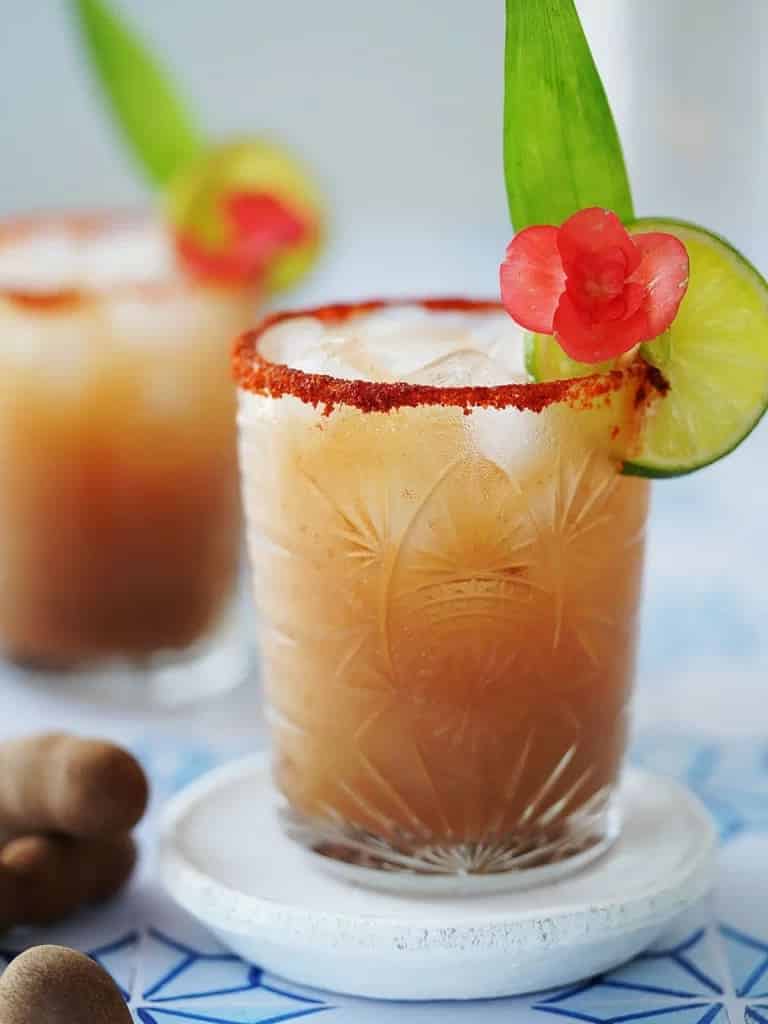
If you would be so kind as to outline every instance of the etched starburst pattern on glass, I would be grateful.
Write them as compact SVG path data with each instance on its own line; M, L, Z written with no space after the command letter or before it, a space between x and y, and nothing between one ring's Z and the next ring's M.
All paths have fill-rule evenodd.
M603 839L625 740L625 713L632 676L647 500L646 484L619 476L610 441L626 413L625 395L587 409L556 406L539 414L509 410L464 410L443 406L405 408L378 415L340 406L327 416L292 397L272 399L249 395L241 410L241 452L250 549L256 574L277 780L289 804L285 817L294 836L348 859L423 872L494 872L550 863Z

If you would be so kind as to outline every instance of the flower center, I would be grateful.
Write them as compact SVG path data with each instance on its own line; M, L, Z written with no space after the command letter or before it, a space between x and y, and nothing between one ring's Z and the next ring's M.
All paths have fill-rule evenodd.
M587 323L595 324L621 320L633 314L640 307L644 293L643 287L632 281L628 273L627 257L620 248L614 248L601 253L584 253L571 263L566 278L566 291Z

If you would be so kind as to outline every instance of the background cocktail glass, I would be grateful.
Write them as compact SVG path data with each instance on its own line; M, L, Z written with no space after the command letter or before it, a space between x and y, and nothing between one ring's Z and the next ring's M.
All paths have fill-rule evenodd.
M32 219L0 225L0 457L3 485L0 495L0 650L5 657L64 685L86 685L100 695L175 704L228 688L241 680L247 663L236 596L241 538L234 435L235 395L228 372L228 340L249 321L256 296L247 288L211 288L185 277L175 265L172 246L161 225L139 217L96 216Z
M290 834L319 853L358 865L440 874L509 872L510 882L557 874L598 854L618 833L620 814L617 794L633 675L648 499L648 483L620 475L620 451L627 451L654 390L642 363L612 374L565 382L479 386L510 378L509 360L521 361L522 339L516 326L494 304L432 301L415 308L335 307L275 318L240 340L234 358L240 389L240 455L249 544L262 616L261 635L276 781L284 799L283 816Z

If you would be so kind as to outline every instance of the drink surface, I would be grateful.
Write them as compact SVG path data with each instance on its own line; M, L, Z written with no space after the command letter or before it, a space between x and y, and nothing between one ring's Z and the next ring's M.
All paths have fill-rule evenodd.
M37 294L76 290L105 291L115 286L148 284L180 280L170 237L159 225L147 220L126 218L121 224L101 223L95 218L83 218L82 226L74 231L70 222L28 222L28 226L0 225L0 292L14 291Z
M263 339L262 354L309 373L325 373L339 378L386 382L402 381L439 387L476 385L483 386L526 381L520 330L504 312L496 311L481 314L456 311L430 312L417 305L387 307L357 316L341 324L323 323L309 316L289 320L271 329Z
M375 860L384 846L450 870L498 870L558 857L588 844L604 823L624 748L626 708L632 681L648 493L645 482L621 477L611 441L634 416L630 389L590 408L555 403L541 412L428 404L379 414L337 405L328 416L290 395L275 398L241 391L240 420L241 458L250 547L262 617L261 632L278 783L296 815L334 850L364 846ZM520 332L502 313L438 315L406 306L326 325L305 317L268 329L259 346L261 356L313 372L444 385L495 384L521 379L523 360Z
M214 626L231 598L238 557L239 524L234 433L234 394L228 377L227 344L250 314L247 295L210 292L177 280L169 270L171 258L160 232L145 226L86 233L42 226L7 240L0 229L0 364L4 385L0 401L0 447L4 484L0 504L0 649L19 661L46 666L73 666L108 658L140 659L189 646Z

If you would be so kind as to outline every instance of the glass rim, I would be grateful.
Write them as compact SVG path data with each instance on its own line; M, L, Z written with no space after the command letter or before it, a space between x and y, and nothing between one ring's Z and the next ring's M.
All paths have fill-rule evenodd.
M177 297L198 290L227 292L239 290L203 281L185 272L175 261L172 266L146 279L108 282L98 285L27 288L0 284L0 298L31 311L48 312L65 311L118 297L140 297L149 301ZM75 239L106 237L127 228L143 226L163 228L163 221L149 210L126 208L120 209L57 211L42 211L0 218L0 248L53 231Z
M575 408L591 409L596 401L620 390L627 384L635 387L634 404L637 409L667 392L667 385L659 371L640 358L625 367L580 377L541 382L521 382L490 386L465 386L445 387L434 385L344 379L306 371L267 358L259 348L265 334L273 327L303 317L312 317L326 324L341 324L355 316L403 305L417 305L430 312L486 313L503 311L503 305L496 300L470 299L458 297L423 297L412 299L378 299L326 305L271 314L236 339L231 356L234 380L243 391L274 398L292 396L329 414L337 406L349 406L364 412L385 412L422 406L458 407L468 413L477 408L540 412L554 404L567 404Z

